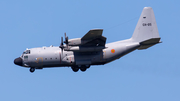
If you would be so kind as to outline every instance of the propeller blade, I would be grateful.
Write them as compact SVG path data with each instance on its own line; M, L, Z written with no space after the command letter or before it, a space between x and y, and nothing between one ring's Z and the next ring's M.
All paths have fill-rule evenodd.
M61 37L61 44L63 47L63 37Z
M66 37L66 32L64 33L65 35L65 41L64 42L68 48L68 42L69 44L68 39L67 35Z
M65 35L65 39L66 37L66 32L64 33Z
M62 51L64 47L63 44L63 37L61 37L61 43L59 47L59 49L60 47Z

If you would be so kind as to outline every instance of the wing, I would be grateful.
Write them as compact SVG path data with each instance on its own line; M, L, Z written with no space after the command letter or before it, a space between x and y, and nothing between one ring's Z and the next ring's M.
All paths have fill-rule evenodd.
M84 44L80 45L81 46L105 46L106 41L106 37L102 36L103 29L93 29L91 30L82 37L81 40Z
M87 40L101 36L102 36L103 29L93 29L91 30L87 33L80 39L84 40Z
M103 29L92 29L81 38L73 39L68 40L69 46L63 49L66 51L82 52L88 52L101 51L105 48L106 38L107 37L102 36Z

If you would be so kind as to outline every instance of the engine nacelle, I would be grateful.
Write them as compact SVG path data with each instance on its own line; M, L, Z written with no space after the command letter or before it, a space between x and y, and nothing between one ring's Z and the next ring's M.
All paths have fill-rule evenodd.
M64 49L65 51L69 51L82 52L87 52L100 51L105 48L104 46L92 47L84 47L76 46L72 46Z

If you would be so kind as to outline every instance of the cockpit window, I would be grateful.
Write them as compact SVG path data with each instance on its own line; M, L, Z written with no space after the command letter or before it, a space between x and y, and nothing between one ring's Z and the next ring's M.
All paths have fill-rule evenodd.
M22 53L24 54L30 54L30 50L27 50Z
M24 54L30 54L31 53L30 50L26 50L26 52L25 50L21 56L23 59Z
M26 53L29 54L30 54L30 50L27 50Z

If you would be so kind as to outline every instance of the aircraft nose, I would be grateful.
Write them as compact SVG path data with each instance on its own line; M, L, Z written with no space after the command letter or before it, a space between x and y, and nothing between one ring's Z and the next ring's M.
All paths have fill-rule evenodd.
M24 64L22 64L22 60L19 56L19 58L17 58L14 60L14 64L21 66Z

